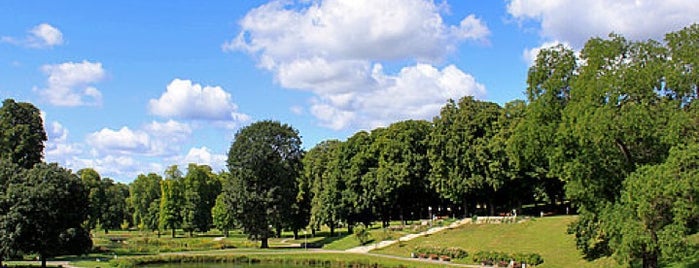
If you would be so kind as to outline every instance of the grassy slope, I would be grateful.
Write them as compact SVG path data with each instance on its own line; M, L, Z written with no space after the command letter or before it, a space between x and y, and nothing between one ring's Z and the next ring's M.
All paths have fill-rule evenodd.
M573 221L575 217L548 217L535 219L521 223L513 224L499 224L465 225L459 228L448 230L426 237L419 238L383 249L374 251L374 253L402 256L409 256L410 252L418 245L423 246L431 245L445 247L461 247L471 253L479 251L499 251L511 253L539 253L545 261L540 267L623 267L610 259L603 259L592 262L585 261L575 247L573 235L566 235L566 229L569 223Z

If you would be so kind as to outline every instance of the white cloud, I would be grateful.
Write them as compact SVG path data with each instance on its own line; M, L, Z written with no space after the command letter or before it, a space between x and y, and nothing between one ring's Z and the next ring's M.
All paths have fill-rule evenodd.
M201 165L207 165L211 166L214 171L224 170L227 158L226 154L217 154L213 153L210 149L205 146L198 148L194 147L189 150L186 156L182 159L181 163L186 164L193 163Z
M427 119L437 114L441 106L450 98L458 99L466 95L484 95L485 89L472 77L451 64L441 70L429 64L441 61L461 42L467 40L486 42L490 32L487 26L473 14L467 15L457 26L444 23L441 13L446 7L427 0L367 0L355 1L325 0L321 1L271 2L252 10L239 22L242 30L236 37L223 45L225 51L239 50L249 53L257 58L259 66L274 73L276 79L282 87L309 91L315 94L311 101L310 113L318 119L321 125L335 129L371 127L388 123L394 120L417 118ZM416 61L421 63L405 67L397 74L385 74L380 64L387 61Z
M160 122L154 121L146 125L141 129L133 130L125 126L118 130L114 130L106 128L88 135L87 139L87 143L94 148L96 155L107 155L111 154L126 155L159 156L171 156L177 154L180 148L180 144L188 139L192 133L191 127L187 124L171 120L165 122Z
M146 133L142 131L134 131L127 127L122 127L121 129L116 131L108 128L104 128L97 132L90 134L87 139L88 144L100 151L106 152L129 153L147 153L151 148L150 144L151 140L150 136Z
M106 75L101 63L95 62L84 61L79 63L72 62L68 62L60 64L42 66L41 70L48 76L47 87L42 89L38 89L39 94L54 105L63 106L97 105L101 104L102 94L92 84L102 81Z
M242 122L249 121L250 117L237 111L239 107L232 100L231 94L225 91L220 86L203 86L199 84L193 83L189 80L174 79L167 87L167 91L163 93L159 99L151 99L149 102L149 108L151 113L163 117L172 117L186 119L212 120Z
M50 125L47 125L45 119L45 115L42 111L42 118L44 122L48 138L45 148L45 155L48 162L60 161L82 153L82 147L80 144L68 142L68 138L69 130L60 123L56 121L52 121Z
M0 39L0 41L16 45L24 46L32 48L50 48L54 46L61 45L64 43L62 31L51 25L46 23L43 23L36 26L29 31L27 36L23 38L19 38L4 36Z
M507 7L508 13L520 21L533 21L539 24L540 34L545 40L558 40L569 43L576 48L581 48L585 41L591 37L605 37L612 32L621 34L628 38L636 40L655 39L662 39L665 33L676 30L693 23L699 22L699 5L693 0L652 1L648 0L592 0L586 1L564 0L511 0Z
M311 108L311 113L319 119L322 125L334 129L343 129L348 127L359 128L373 128L386 125L396 121L410 119L429 119L437 114L447 99L456 99L466 95L477 96L483 96L485 92L485 87L477 82L472 76L463 72L452 64L440 70L428 64L421 64L405 67L396 75L384 75L382 65L376 64L373 69L371 78L377 85L375 90L360 92L355 92L345 95L333 94L323 97L316 98Z

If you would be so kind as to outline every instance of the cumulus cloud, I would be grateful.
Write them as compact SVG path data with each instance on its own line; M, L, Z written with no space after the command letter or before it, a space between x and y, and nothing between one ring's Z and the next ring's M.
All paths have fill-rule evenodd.
M259 66L274 73L281 87L309 91L315 94L310 103L309 112L317 118L321 125L334 129L371 127L385 124L398 119L419 118L432 118L448 98L459 98L465 95L483 95L486 88L475 82L474 78L452 65L440 69L432 64L442 61L461 42L468 40L486 43L490 32L484 22L472 14L467 15L456 25L449 25L443 21L441 12L447 9L428 0L367 0L355 1L326 0L322 1L300 1L292 2L274 1L252 10L240 21L241 31L237 36L223 45L225 51L244 51L256 57ZM415 61L420 63L405 67L397 74L384 73L382 62Z
M194 147L190 149L186 155L182 160L183 164L195 163L201 165L207 165L211 166L214 171L224 170L227 158L226 154L217 154L213 152L205 146L198 148Z
M113 130L108 128L104 128L97 132L90 134L87 139L88 144L101 151L115 152L120 153L147 153L150 149L151 138L148 134L142 131L134 131L127 127L123 127L118 130Z
M60 123L56 121L52 121L51 124L47 124L45 120L45 115L42 111L42 119L44 119L44 123L48 138L45 148L45 155L48 162L56 161L61 162L61 160L69 158L82 153L83 152L81 144L73 143L68 141L69 130Z
M54 46L61 45L64 43L62 31L51 25L46 23L43 23L36 26L29 31L27 37L19 38L4 36L0 39L0 41L16 45L24 46L32 48L50 48Z
M452 64L440 70L429 64L421 64L405 67L396 75L385 74L381 65L377 63L372 70L371 79L376 82L375 90L355 92L344 94L330 94L316 98L311 108L311 113L319 119L322 125L334 129L341 129L349 127L358 128L373 128L387 125L392 122L409 119L429 119L438 113L446 99L455 99L465 96L483 96L486 88L481 84L477 83L474 77L465 73Z
M87 142L95 151L95 155L107 155L111 154L126 155L165 156L171 156L177 153L180 148L180 144L188 139L193 131L188 124L178 122L173 120L165 122L160 122L154 121L144 126L140 129L133 130L125 126L118 130L106 128L88 135Z
M41 70L48 76L46 88L38 89L34 89L50 103L57 106L68 106L97 105L101 104L102 98L101 92L92 85L103 80L105 76L105 71L102 67L102 63L96 62L83 61L81 62L69 62L58 64L41 66Z
M580 48L589 37L605 37L612 32L618 33L635 40L656 39L662 39L665 33L676 30L693 23L699 22L699 5L693 0L658 1L638 0L594 0L586 1L564 0L511 0L507 6L508 13L521 22L532 21L539 24L540 34L546 41L557 40L570 43L574 48Z
M149 109L152 114L164 117L172 117L185 119L208 120L243 122L250 119L248 115L238 112L238 106L232 102L231 94L225 91L220 86L202 86L189 80L175 79L167 86L166 92L161 95L159 99L151 99L149 102Z

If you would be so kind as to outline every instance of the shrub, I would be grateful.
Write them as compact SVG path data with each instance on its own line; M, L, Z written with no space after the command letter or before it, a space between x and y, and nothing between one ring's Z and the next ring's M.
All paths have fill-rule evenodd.
M510 254L501 252L485 251L479 251L472 256L472 260L477 263L488 264L504 262L508 262L512 260L519 263L525 263L529 265L539 265L544 262L543 258L539 254L533 253L522 253Z
M452 259L460 259L468 257L468 252L463 249L455 247L444 248L438 247L416 247L415 252L420 256L423 254L428 255L432 254L442 256L447 256Z

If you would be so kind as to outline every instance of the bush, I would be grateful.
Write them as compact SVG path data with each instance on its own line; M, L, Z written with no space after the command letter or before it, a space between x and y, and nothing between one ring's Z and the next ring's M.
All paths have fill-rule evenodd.
M529 265L539 265L544 262L543 258L539 254L533 253L522 253L510 254L501 252L485 251L479 251L472 256L472 260L477 263L486 264L490 264L502 262L508 262L512 260L519 263L525 263Z
M364 245L368 243L370 239L370 235L371 236L368 230L369 229L362 225L360 225L356 227L355 226L354 233L357 239L361 245Z
M428 255L433 255L431 254L442 256L447 256L452 259L462 259L468 257L468 252L463 249L455 247L444 248L438 247L416 247L415 251L419 257L421 254Z

